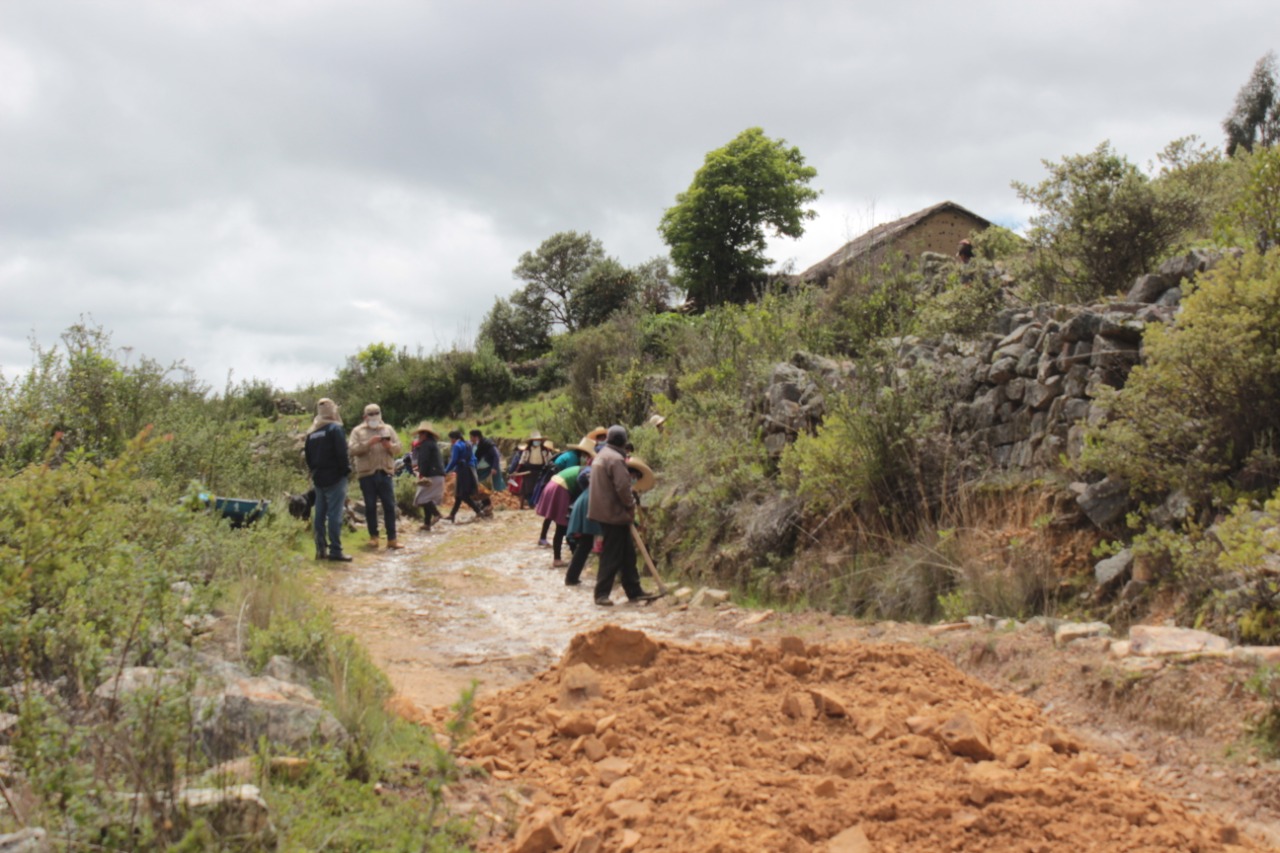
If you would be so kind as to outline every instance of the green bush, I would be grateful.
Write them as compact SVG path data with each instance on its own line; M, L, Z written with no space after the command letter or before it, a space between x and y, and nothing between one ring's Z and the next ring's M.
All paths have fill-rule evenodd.
M1105 420L1089 428L1082 463L1091 469L1124 477L1136 495L1157 498L1173 490L1184 490L1202 508L1216 499L1230 503L1233 494L1272 490L1280 481L1280 438L1275 429L1280 414L1280 252L1249 253L1239 260L1230 258L1192 284L1173 325L1148 325L1143 344L1144 362L1134 368L1122 390L1102 388L1098 401L1108 414Z
M1043 297L1060 301L1091 301L1105 295L1124 291L1135 277L1149 271L1157 260L1174 248L1196 213L1188 207L1191 199L1184 193L1161 193L1137 167L1112 150L1108 141L1087 154L1064 157L1060 163L1042 161L1050 176L1036 186L1013 182L1018 197L1040 209L1030 220L1029 238L1033 250L1032 283Z

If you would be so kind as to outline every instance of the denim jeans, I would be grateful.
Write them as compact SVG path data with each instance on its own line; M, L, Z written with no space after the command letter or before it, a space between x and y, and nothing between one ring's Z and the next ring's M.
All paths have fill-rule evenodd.
M396 506L393 477L383 471L377 471L371 475L358 479L364 500L367 530L371 538L377 538L379 534L378 517L378 503L382 503L383 512L388 540L396 540Z
M337 555L342 553L341 532L343 523L348 480L344 477L336 483L327 487L315 486L316 497L313 513L313 526L317 555ZM328 535L326 547L326 527Z

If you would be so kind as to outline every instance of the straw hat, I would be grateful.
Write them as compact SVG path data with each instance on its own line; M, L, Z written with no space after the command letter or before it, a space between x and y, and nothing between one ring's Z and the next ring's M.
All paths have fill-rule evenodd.
M412 431L416 434L426 432L434 439L438 440L440 436L438 432L430 422L423 421Z
M550 439L543 439L542 442L543 446L549 451L553 452L558 450L554 442Z
M605 441L607 434L607 427L600 426L587 433L584 440L589 440L594 443L597 443Z
M639 475L639 479L633 484L633 490L637 492L644 492L653 488L656 484L656 476L650 467L640 459L636 457L631 457L626 460L626 464L629 469Z
M666 418L660 414L654 414L645 422L650 426L657 428L661 428L666 422Z
M585 436L578 444L567 446L564 450L575 450L586 453L593 458L596 456L595 443L591 440L589 436Z
M537 430L533 430L529 437L529 441L542 441L543 439L541 433Z

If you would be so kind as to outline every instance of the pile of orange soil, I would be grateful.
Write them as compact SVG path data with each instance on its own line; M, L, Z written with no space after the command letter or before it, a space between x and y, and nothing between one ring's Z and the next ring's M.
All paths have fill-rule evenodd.
M1223 821L1148 790L1124 768L1131 756L1114 761L1084 750L1070 735L1049 724L1031 701L998 693L959 671L936 652L907 645L809 645L794 637L746 648L692 648L653 641L641 632L609 626L575 638L558 667L478 704L475 734L463 757L532 792L514 838L488 838L490 848L523 851L841 851L1196 851L1261 849Z

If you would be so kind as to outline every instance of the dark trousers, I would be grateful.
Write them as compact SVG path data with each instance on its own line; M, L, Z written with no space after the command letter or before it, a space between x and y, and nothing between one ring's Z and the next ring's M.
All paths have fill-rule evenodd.
M631 525L619 525L600 523L603 533L603 549L601 554L595 591L595 598L607 598L612 590L615 578L620 575L621 586L629 599L635 599L643 593L637 567L637 553L631 533Z
M464 502L479 516L483 514L483 510L476 500L474 496L469 495L465 497L456 497L453 507L449 516L450 521L454 521L461 506Z
M359 483L365 503L366 524L370 537L378 538L379 530L377 514L379 501L382 505L387 536L389 540L396 540L396 507L393 477L383 471L378 471L371 475L359 479Z
M580 577L585 567L586 562L591 553L594 542L594 537L587 535L582 535L569 540L572 554L565 578L565 583L569 585L575 585L580 582Z

